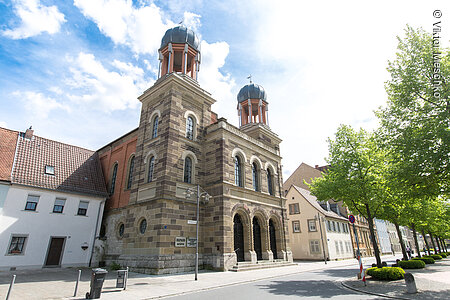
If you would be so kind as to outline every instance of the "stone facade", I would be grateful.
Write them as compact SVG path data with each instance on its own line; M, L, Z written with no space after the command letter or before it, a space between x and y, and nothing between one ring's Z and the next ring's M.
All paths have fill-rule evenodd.
M279 152L280 139L265 124L249 123L238 129L223 119L217 119L217 115L211 111L211 105L216 101L190 77L182 74L172 73L165 75L139 97L142 107L139 127L127 135L104 147L99 152L109 190L111 185L114 163L119 165L115 180L116 187L108 202L103 225L106 233L105 259L107 264L115 262L139 272L158 274L189 271L194 269L195 257L195 247L188 247L195 244L177 247L175 242L178 237L190 242L196 235L196 226L191 224L196 218L197 196L197 185L211 196L208 202L200 201L199 228L199 253L200 267L226 271L236 264L238 259L235 238L243 242L244 260L255 262L259 259L270 260L278 259L293 261L286 235L286 219L285 200L281 191L281 158ZM240 156L243 182L241 187L235 183L235 156ZM242 222L242 236L236 236L234 220L237 214ZM254 190L252 165L257 167L258 186ZM127 200L125 184L132 177ZM188 158L192 164L192 171L188 172L187 162ZM135 152L130 150L135 137ZM253 232L258 225L257 239ZM192 126L193 135L186 134ZM131 155L135 156L131 167ZM123 158L113 159L113 155ZM191 191L191 198L186 196Z

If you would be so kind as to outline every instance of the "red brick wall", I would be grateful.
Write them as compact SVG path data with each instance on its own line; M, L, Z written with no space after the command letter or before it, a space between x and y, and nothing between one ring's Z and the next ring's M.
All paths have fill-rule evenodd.
M131 138L126 137L105 147L99 151L99 155L105 180L107 187L109 193L110 189L110 183L112 176L113 165L117 162L118 166L114 194L110 196L106 203L106 210L111 209L124 207L128 204L130 196L130 191L127 187L128 163L130 158L136 151L136 147L137 137L135 136ZM135 168L136 166L136 160L135 162Z

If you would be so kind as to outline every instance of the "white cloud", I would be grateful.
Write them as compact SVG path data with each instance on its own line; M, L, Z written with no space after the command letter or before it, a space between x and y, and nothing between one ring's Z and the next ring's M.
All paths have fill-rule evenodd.
M162 11L155 4L151 3L140 2L138 7L133 6L132 0L75 0L74 3L84 15L94 21L102 33L111 38L115 44L125 45L129 47L136 53L154 54L159 47L161 39L166 29L173 25L171 21L165 20Z
M8 128L7 123L3 121L0 121L0 127L7 128Z
M19 100L24 103L23 107L33 118L38 119L46 119L52 110L62 110L68 112L71 110L69 106L60 102L53 98L45 96L41 93L29 91L23 92L17 91L13 92L13 96L19 98Z
M111 64L118 71L110 71L91 54L81 53L75 58L68 58L69 63L74 64L70 70L73 76L65 81L74 91L69 96L70 99L79 104L87 103L94 104L94 108L111 112L111 111L137 107L138 103L137 97L147 88L150 83L146 81L143 70L129 63L125 63L115 59Z
M191 29L198 34L201 26L201 24L200 20L201 16L197 14L190 12L185 11L184 14L184 18L183 23L186 27ZM199 38L201 38L200 35Z
M230 105L230 100L235 98L232 93L232 89L236 83L230 74L222 74L220 70L224 65L229 52L229 45L225 42L218 42L210 44L204 41L201 42L202 60L198 76L201 87L213 94L212 97L218 100L214 110L218 112L228 112L224 115L232 115L236 108L233 104Z
M4 35L13 39L23 39L38 35L44 32L51 34L59 32L62 23L66 22L64 15L60 12L56 6L45 6L40 3L40 0L14 0L15 13L20 17L21 23L19 27L3 31L3 35Z

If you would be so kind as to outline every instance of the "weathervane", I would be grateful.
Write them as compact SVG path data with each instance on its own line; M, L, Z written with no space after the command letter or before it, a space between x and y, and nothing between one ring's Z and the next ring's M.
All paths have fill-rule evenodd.
M252 83L252 75L251 74L246 78L250 80L250 83Z

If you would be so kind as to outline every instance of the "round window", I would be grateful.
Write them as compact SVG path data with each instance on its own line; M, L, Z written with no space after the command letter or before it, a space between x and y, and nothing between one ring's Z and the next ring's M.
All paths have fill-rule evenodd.
M120 224L119 228L119 232L117 233L119 233L119 237L123 237L124 231L124 224L122 224L124 223Z
M144 219L140 222L139 229L141 234L144 234L146 230L147 226L147 222L146 219Z

